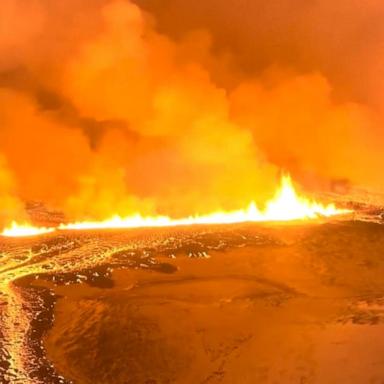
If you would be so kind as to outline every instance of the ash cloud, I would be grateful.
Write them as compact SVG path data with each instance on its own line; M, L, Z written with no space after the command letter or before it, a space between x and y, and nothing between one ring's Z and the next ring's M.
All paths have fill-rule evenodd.
M90 1L2 0L0 8L0 203L9 213L0 220L22 217L22 202L38 200L63 211L69 219L104 218L114 213L127 214L139 211L145 214L163 213L175 216L241 207L255 198L260 204L272 195L280 168L287 169L307 187L326 188L333 179L348 179L352 183L378 189L383 187L380 174L383 161L380 154L383 143L380 85L374 84L373 74L378 75L383 28L376 20L383 7L372 0L364 5L344 2L338 4L276 1L268 3L256 1L216 2L149 1L107 0ZM339 20L336 28L333 19Z

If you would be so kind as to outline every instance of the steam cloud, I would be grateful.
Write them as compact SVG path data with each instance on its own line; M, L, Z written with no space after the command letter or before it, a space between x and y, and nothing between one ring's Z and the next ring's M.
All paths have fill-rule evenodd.
M306 185L316 183L316 188L327 188L332 180L343 179L377 189L384 186L381 176L383 137L382 131L383 104L380 68L384 55L382 48L384 28L376 14L384 9L378 0L359 3L325 1L313 6L307 2L282 0L273 2L223 1L193 2L186 7L184 1L149 1L138 4L123 0L52 1L42 0L1 0L0 5L0 202L1 207L0 224L23 216L23 201L38 200L63 211L69 219L104 218L114 213L127 214L139 211L145 214L164 213L176 216L210 211L220 208L231 209L241 207L253 200L262 202L273 194L279 169L285 168ZM332 18L338 21L336 29Z

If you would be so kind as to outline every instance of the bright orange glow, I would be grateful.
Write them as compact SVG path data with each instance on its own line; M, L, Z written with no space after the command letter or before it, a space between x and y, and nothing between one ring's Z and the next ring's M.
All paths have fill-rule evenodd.
M56 229L54 228L36 227L27 223L21 224L19 224L15 221L13 221L10 226L11 227L5 228L1 234L2 236L11 237L22 237L35 236L44 234L52 232Z
M37 228L27 225L19 225L13 222L11 227L3 231L2 235L7 236L27 236L38 235L51 232L55 230L85 230L98 229L121 228L164 227L203 224L229 224L245 222L282 222L296 220L302 220L315 219L321 217L329 217L348 213L352 211L342 209L338 209L334 204L324 205L304 197L298 195L292 183L290 176L283 176L281 180L281 184L273 198L267 202L264 210L260 210L253 201L246 209L234 211L220 211L205 215L190 216L190 217L178 219L173 219L167 216L151 216L147 217L137 214L126 217L115 215L108 219L101 221L85 221L66 224L62 224L55 228Z

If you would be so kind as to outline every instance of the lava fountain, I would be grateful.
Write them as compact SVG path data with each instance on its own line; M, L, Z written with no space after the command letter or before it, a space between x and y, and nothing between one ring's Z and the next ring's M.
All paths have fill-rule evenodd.
M52 228L40 227L36 227L28 223L20 224L15 221L13 221L10 226L4 229L2 233L3 236L10 237L23 237L36 236L52 232L56 229Z
M175 219L168 216L144 216L139 213L129 216L123 217L117 214L107 219L100 221L82 221L66 224L61 224L56 227L36 227L27 223L19 224L14 220L10 227L4 229L1 234L8 237L18 237L35 236L44 234L59 230L84 230L138 228L151 227L169 227L189 225L224 224L231 224L247 222L285 222L295 220L309 220L321 217L328 217L350 213L350 210L342 209L337 208L334 204L323 204L298 194L289 175L282 175L280 185L272 199L267 202L264 209L259 209L253 200L245 209L241 209L234 211L219 211L203 215L197 215L184 218Z

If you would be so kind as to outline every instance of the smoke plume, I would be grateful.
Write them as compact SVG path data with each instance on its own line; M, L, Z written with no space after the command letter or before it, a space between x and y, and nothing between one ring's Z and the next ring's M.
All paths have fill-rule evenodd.
M380 176L384 161L381 152L384 137L381 126L384 112L381 94L384 28L378 16L384 9L379 1L357 2L313 2L280 0L270 2L228 1L186 2L179 0L162 1L96 0L77 1L39 0L2 0L0 4L0 200L1 209L0 223L24 217L22 207L25 201L42 201L49 206L63 211L69 219L101 219L116 213L123 215L139 211L145 214L161 213L176 216L242 207L252 200L261 203L272 195L281 169L288 170L307 187L329 189L333 180L346 180L353 184L382 190L384 183Z

